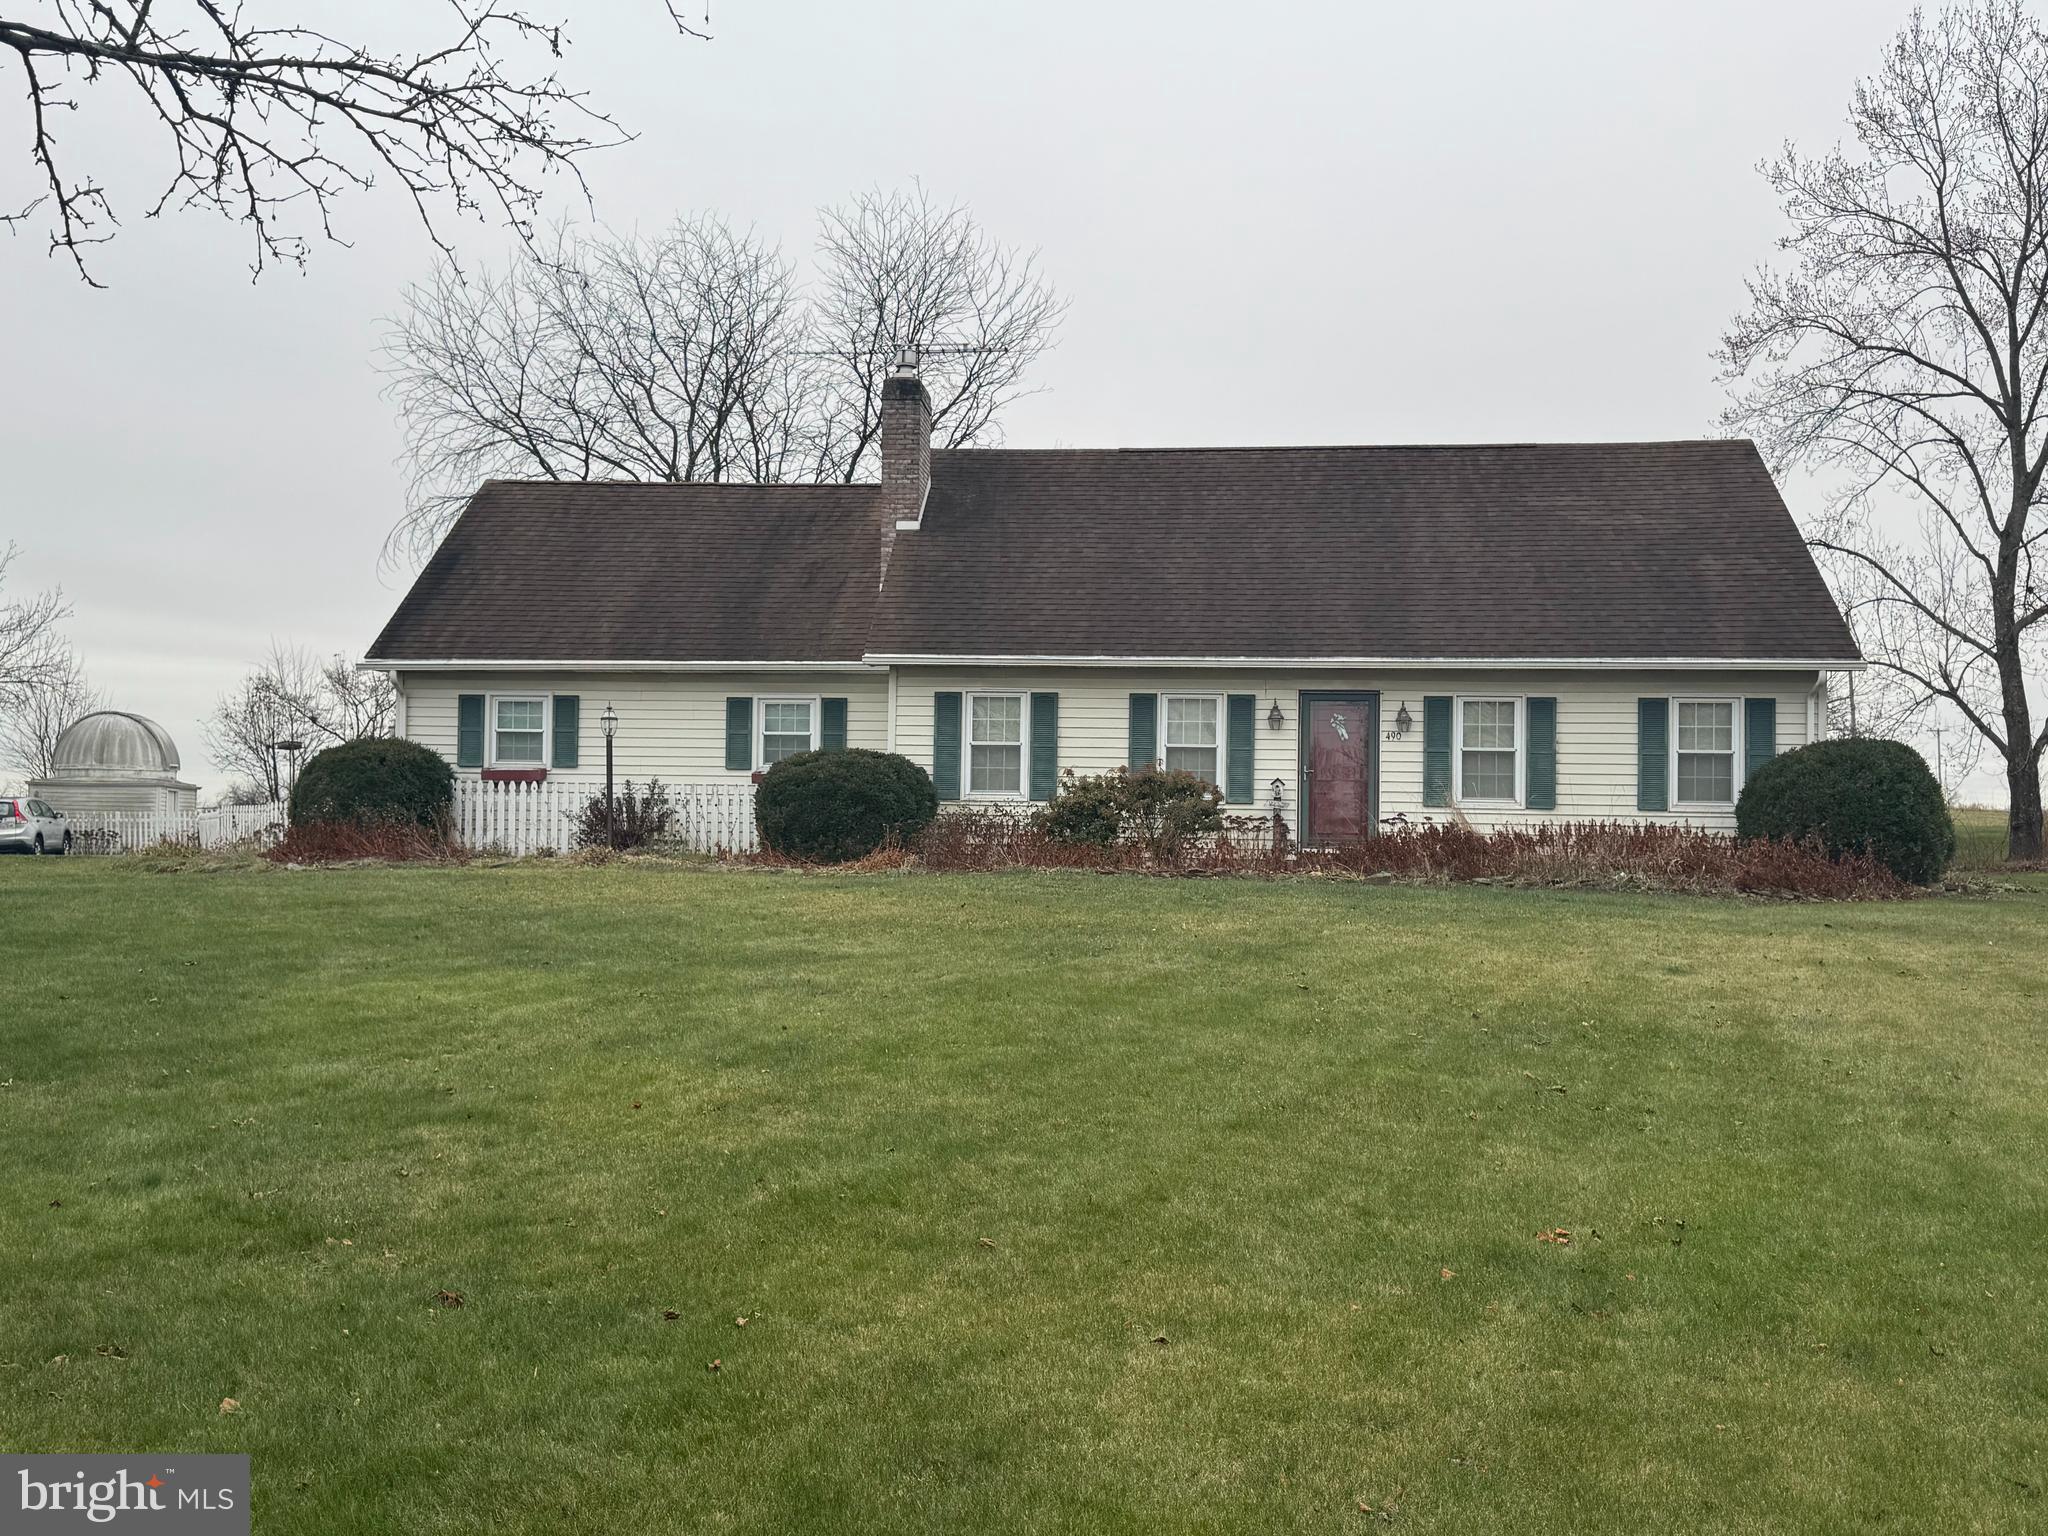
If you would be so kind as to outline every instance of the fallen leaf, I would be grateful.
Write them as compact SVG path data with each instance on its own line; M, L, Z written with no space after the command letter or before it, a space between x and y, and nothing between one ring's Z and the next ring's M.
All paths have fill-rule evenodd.
M707 1368L709 1372L716 1373L722 1369L722 1361L719 1359L715 1359L709 1363Z
M96 1347L95 1353L102 1357L119 1359L127 1357L127 1351L121 1346L114 1344L106 1344Z
M1152 1341L1155 1345L1163 1346L1169 1344L1169 1338L1164 1333L1154 1337Z
M639 1110L642 1106L640 1101L635 1101L630 1105L633 1110Z
M735 1318L735 1326L743 1328L747 1326L748 1320L745 1316L739 1316Z
M1557 1227L1537 1233L1538 1240L1564 1246L1570 1245L1572 1239L1570 1231L1561 1227Z
M1440 1268L1440 1280L1449 1281L1455 1277L1456 1272L1448 1267Z
M466 1302L463 1293L446 1289L441 1289L436 1292L433 1299L445 1308L454 1308L463 1306Z
M980 1246L993 1249L996 1245L993 1239L988 1237L981 1237L978 1240Z
M62 1203L60 1199L54 1199L49 1202L49 1208L60 1208Z
M671 1322L678 1320L680 1316L679 1312L672 1309L663 1310L662 1317L664 1321Z
M227 1415L237 1413L241 1406L238 1400L231 1397L224 1397L220 1402L218 1412L222 1415Z

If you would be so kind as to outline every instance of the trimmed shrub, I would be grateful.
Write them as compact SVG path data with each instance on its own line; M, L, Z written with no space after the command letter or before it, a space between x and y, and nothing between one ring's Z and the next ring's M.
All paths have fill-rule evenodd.
M636 791L630 778L621 784L614 796L608 827L605 796L600 792L587 801L578 817L572 843L578 848L614 848L623 851L653 846L668 836L676 813L667 788L657 779L648 780L644 793Z
M290 819L295 825L321 822L404 825L439 830L447 826L453 798L454 772L446 760L431 749L396 737L359 739L329 748L314 756L300 773L290 796Z
M1077 778L1070 769L1062 774L1056 798L1033 815L1032 826L1051 841L1104 848L1126 840L1154 852L1171 852L1192 837L1222 829L1222 794L1214 785L1192 773L1145 768L1133 772L1120 767L1107 774Z
M1034 813L1032 825L1054 842L1102 847L1115 843L1124 831L1127 802L1125 771L1120 768L1110 773L1079 778L1071 768L1062 772L1054 799Z
M1901 880L1921 885L1937 882L1955 850L1955 832L1938 783L1919 753L1901 742L1873 738L1845 738L1812 743L1772 758L1748 779L1736 808L1739 837L1814 844L1833 858L1864 855L1884 865Z
M838 863L867 857L889 841L905 842L929 825L937 815L938 801L933 783L925 771L901 755L862 749L837 749L796 754L772 765L763 776L755 797L756 820L763 842L772 852L803 862Z

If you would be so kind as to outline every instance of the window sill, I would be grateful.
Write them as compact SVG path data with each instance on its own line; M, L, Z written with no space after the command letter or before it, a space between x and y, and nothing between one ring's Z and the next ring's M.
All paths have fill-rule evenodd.
M481 770L481 778L487 782L533 783L545 781L550 771L545 767L519 768L492 767Z

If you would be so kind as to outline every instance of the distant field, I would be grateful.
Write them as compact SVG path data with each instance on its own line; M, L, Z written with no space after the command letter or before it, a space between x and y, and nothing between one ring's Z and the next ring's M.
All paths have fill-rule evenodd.
M1498 889L1052 875L805 877L628 864L150 874L144 862L0 860L0 925L11 937L0 1033L0 1436L8 1450L252 1452L256 1531L327 1536L466 1533L1497 1532L2039 1532L2048 1527L2048 879L2023 876L1990 895L1843 906Z
M1951 810L1957 837L1957 851L1955 864L1958 869L1980 871L1993 869L2005 863L2007 847L2007 813L2002 809L1964 807Z

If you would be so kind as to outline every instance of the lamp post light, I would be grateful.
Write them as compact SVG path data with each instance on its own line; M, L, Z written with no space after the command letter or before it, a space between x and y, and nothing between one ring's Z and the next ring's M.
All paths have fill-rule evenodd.
M274 740L270 744L273 753L282 752L286 755L287 775L284 787L284 797L288 800L296 781L296 756L304 747L305 743L300 739L288 737Z
M613 706L608 703L600 718L605 742L605 792L607 843L614 851L617 847L614 813L614 740L618 723L618 716Z

